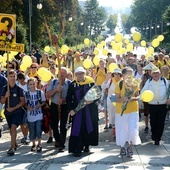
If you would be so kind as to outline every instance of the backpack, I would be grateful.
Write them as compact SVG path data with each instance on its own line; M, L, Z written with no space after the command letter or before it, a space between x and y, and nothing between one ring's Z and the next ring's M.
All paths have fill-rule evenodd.
M37 94L37 97L40 104L42 103L41 98L41 90L36 90ZM25 95L27 99L27 103L28 105L30 98L30 94L28 90L25 94Z
M123 80L122 79L119 83L119 87L121 91L122 90L123 84Z
M166 85L166 81L164 77L161 77L161 80L163 80L165 87ZM149 80L149 83L152 79L151 77Z
M105 66L105 74L107 74L107 68ZM98 72L100 67L97 67L97 70L96 75Z
M54 79L53 82L52 87L54 88L55 85L57 81L57 79ZM67 82L68 84L68 88L69 86L71 83L72 82L68 80Z

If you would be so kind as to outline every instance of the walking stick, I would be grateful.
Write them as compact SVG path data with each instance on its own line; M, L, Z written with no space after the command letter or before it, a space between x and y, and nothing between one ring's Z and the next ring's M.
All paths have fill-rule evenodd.
M9 56L8 45L4 46L6 47L7 57L7 77L8 81L7 82L7 91L9 91ZM8 109L10 106L10 101L8 96L7 102L8 100L7 105L8 103Z
M63 20L62 16L59 16L61 23L61 31L59 36L55 34L51 34L50 30L48 26L45 17L44 20L45 26L47 30L49 37L50 40L53 46L55 46L57 59L58 61L58 72L59 86L61 87L63 85L63 81L61 79L61 65L59 55L59 42L64 32L64 18ZM61 119L61 107L62 106L58 105L58 115L60 121ZM58 92L58 100L61 100L62 98L62 92Z

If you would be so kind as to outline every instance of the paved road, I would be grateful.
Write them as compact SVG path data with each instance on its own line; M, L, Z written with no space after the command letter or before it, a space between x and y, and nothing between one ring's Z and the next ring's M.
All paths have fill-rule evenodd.
M127 158L126 156L122 157L119 156L119 147L116 146L114 137L112 134L111 129L104 130L104 120L103 113L99 113L99 139L100 141L99 146L91 148L91 154L83 154L81 158L76 158L71 155L67 151L63 153L58 153L52 144L46 144L47 135L43 135L43 149L42 153L34 153L30 152L31 145L19 145L19 148L14 156L11 157L7 156L6 151L9 146L9 132L5 121L2 123L4 127L4 131L3 136L0 140L0 169L9 169L16 170L23 169L36 170L40 169L45 170L54 170L58 169L67 170L90 170L97 169L95 170L118 169L131 169L129 170L137 169L141 170L147 169L152 170L170 169L170 132L170 121L166 121L165 130L162 141L160 146L153 145L150 139L150 132L146 135L143 130L144 126L143 120L139 122L140 128L140 135L142 142L142 144L133 148L134 154L133 159ZM18 128L18 143L23 135ZM68 137L67 142L68 144Z

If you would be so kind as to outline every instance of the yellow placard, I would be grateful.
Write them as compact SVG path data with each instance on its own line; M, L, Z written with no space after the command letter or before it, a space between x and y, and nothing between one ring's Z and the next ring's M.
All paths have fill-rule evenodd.
M6 48L4 43L0 43L0 51L8 51L6 50L11 51L24 52L24 44L16 43L13 45L8 45L8 48Z
M3 41L4 42L8 34L8 32L10 32L13 38L12 37L12 42L10 43L15 43L16 41L16 15L14 14L8 14L0 13L0 41Z

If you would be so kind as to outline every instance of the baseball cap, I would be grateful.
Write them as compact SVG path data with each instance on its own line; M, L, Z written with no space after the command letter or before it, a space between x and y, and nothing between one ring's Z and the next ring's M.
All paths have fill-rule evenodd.
M86 73L86 71L83 67L79 66L81 67L76 68L75 73L82 72Z

